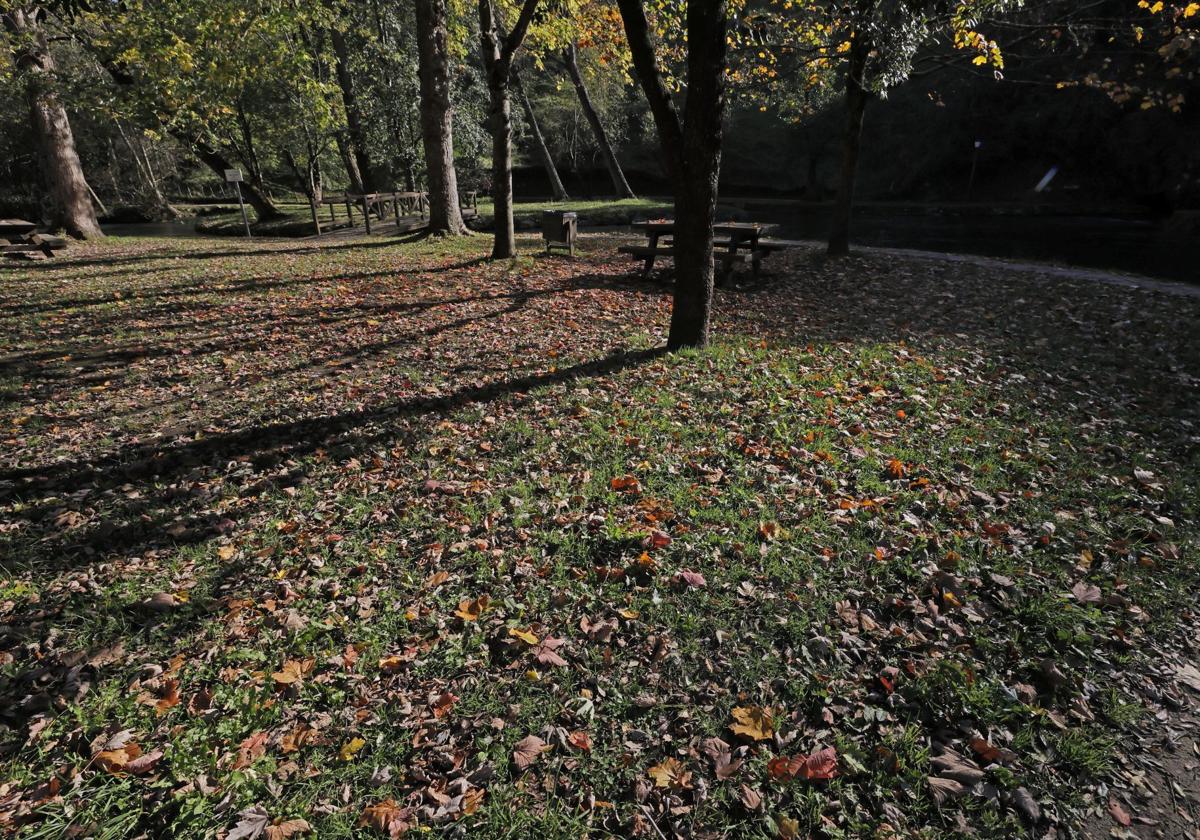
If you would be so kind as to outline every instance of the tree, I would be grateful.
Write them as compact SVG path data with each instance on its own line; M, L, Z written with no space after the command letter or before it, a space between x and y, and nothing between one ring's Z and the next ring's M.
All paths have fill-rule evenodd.
M335 60L334 65L345 111L347 127L344 141L348 152L347 157L353 159L352 181L357 180L356 189L363 193L370 193L375 191L374 175L364 120L350 67L351 59L345 36L337 24L330 27L329 34Z
M451 60L448 29L448 10L446 0L415 0L419 59L420 99L420 114L427 175L430 210L430 232L443 235L458 235L466 232L460 206L454 157L453 118L451 99Z
M552 202L566 201L569 197L559 175L553 158L537 120L532 104L521 83L519 76L514 70L511 75L512 85L516 92L524 113L526 123L529 129L535 150L546 174L551 187Z
M600 117L593 104L578 65L576 47L572 41L563 51L563 63L576 92L581 108L590 127L613 184L614 192L618 198L634 198L635 196L624 174Z
M642 0L617 0L635 69L653 116L674 194L676 279L668 349L706 345L709 335L714 276L713 233L718 192L723 120L726 101L727 9L725 0L686 0L684 27L686 38L686 99L681 111L676 107L660 73L655 44Z
M538 5L538 0L524 0L516 25L506 36L501 34L492 0L478 0L479 16L483 62L490 101L489 116L492 144L494 235L492 259L510 258L516 255L513 209L511 138L512 134L512 121L510 92L512 65L515 56L524 41Z
M90 239L102 236L78 154L68 116L55 88L55 65L44 26L45 13L38 5L13 6L3 13L3 23L10 39L15 64L24 81L33 132L38 148L38 155L46 190L43 213L45 222L54 229L62 228L73 238Z

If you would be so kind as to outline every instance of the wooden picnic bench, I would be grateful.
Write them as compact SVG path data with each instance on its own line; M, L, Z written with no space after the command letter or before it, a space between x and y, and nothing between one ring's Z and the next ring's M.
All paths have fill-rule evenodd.
M729 222L714 224L714 260L720 264L718 282L724 282L731 273L734 265L750 263L753 275L757 280L762 261L772 253L787 247L785 244L763 240L762 235L777 226L757 223ZM620 247L619 251L643 262L642 277L647 279L652 272L656 260L660 258L674 258L675 250L673 240L675 222L666 220L633 223L631 227L646 233L647 245L628 245Z
M18 219L0 219L0 238L8 243L0 246L0 253L12 258L31 257L41 254L45 257L51 257L55 251L63 249L68 245L65 238L36 232L36 223Z

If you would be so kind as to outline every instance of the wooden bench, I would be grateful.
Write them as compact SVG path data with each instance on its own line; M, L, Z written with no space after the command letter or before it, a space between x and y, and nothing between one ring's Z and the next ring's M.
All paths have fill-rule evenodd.
M7 237L9 243L0 247L0 251L4 256L12 258L31 257L39 253L47 258L53 256L54 252L67 248L67 240L63 237L37 233L28 234L20 233L14 233L18 226L14 226L12 231L6 231L3 235Z
M727 243L714 242L713 260L720 265L717 283L723 283L730 275L735 264L750 264L755 280L759 276L762 260L774 251L781 250L784 246L773 244L767 247L758 247L751 251L745 250L730 251ZM669 258L674 259L676 252L673 244L653 245L625 245L618 248L619 253L626 254L644 263L642 275L645 279L651 274L655 260L661 258Z

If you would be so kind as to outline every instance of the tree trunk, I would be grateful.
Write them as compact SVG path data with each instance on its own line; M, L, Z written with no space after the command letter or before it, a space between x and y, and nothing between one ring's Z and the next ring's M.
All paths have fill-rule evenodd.
M512 32L502 39L499 33L491 0L479 0L479 11L483 61L490 97L489 119L493 142L493 167L494 239L492 259L510 258L516 256L513 211L511 140L512 129L509 87L513 57L524 40L539 0L525 0L518 21Z
M512 76L512 85L516 92L530 129L536 151L546 173L551 186L552 200L556 202L566 201L569 197L559 175L551 153L546 143L537 121L532 105L521 84L519 76L514 72Z
M451 97L451 62L449 48L447 0L416 0L416 20L418 33L421 131L427 171L430 223L430 233L442 235L459 235L467 232L461 213L454 159L453 120Z
M632 198L636 197L627 181L614 150L588 92L577 64L575 46L572 42L564 52L564 63L577 94L581 108L590 126L613 184L614 192L618 198Z
M178 131L172 130L171 134L194 150L198 158L216 174L224 182L224 170L234 168L225 155L202 139L190 139ZM243 197L254 209L259 221L279 218L284 215L274 206L273 202L262 193L252 184L245 182L240 186Z
M335 57L335 72L341 92L346 115L349 145L359 172L360 192L374 192L373 171L368 150L366 133L349 66L349 52L343 34L335 26L329 30Z
M15 7L3 15L4 24L20 47L14 58L19 71L24 75L33 133L36 139L46 195L43 204L44 221L53 229L63 228L73 238L90 239L102 236L78 155L67 113L54 89L54 62L45 32L40 23L41 10L36 6Z
M846 82L846 131L843 148L843 158L838 192L833 211L832 227L827 252L830 257L847 256L850 251L849 242L853 198L865 110L870 95L863 81L870 46L862 38L854 38L851 47Z
M618 0L636 74L646 96L656 125L674 189L676 218L674 231L676 279L668 349L705 346L709 338L714 273L713 256L713 225L717 203L726 84L725 76L728 22L726 0L687 0L686 25L688 43L686 77L687 97L682 120L657 68L654 44L641 0Z
M351 145L346 138L346 132L339 131L334 134L339 154L346 172L348 181L348 191L352 193L363 194L367 192L357 160L351 150Z

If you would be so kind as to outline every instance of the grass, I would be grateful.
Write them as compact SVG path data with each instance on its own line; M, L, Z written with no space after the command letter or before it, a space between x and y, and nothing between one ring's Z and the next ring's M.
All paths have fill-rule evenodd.
M1177 661L1191 631L1197 535L1194 301L934 262L781 256L765 285L719 292L712 347L663 355L669 288L630 281L610 237L586 236L580 258L533 257L486 263L488 237L400 243L380 239L329 246L120 240L3 274L0 495L0 822L23 836L211 836L263 811L271 821L303 818L320 838L373 833L369 808L393 802L395 820L438 835L575 837L588 834L766 837L960 836L960 817L983 837L1012 837L1030 828L1019 791L1039 802L1042 822L1070 829L1163 698L1137 690L1156 667ZM979 764L986 787L936 800L934 760L949 749ZM769 761L835 748L839 775L828 780L773 779ZM733 708L766 710L770 736L752 742L730 731ZM121 742L158 758L132 773L112 764ZM526 770L513 763L515 745L532 734L549 745ZM690 774L658 788L648 773L670 758ZM709 755L724 749L741 766L724 780Z

